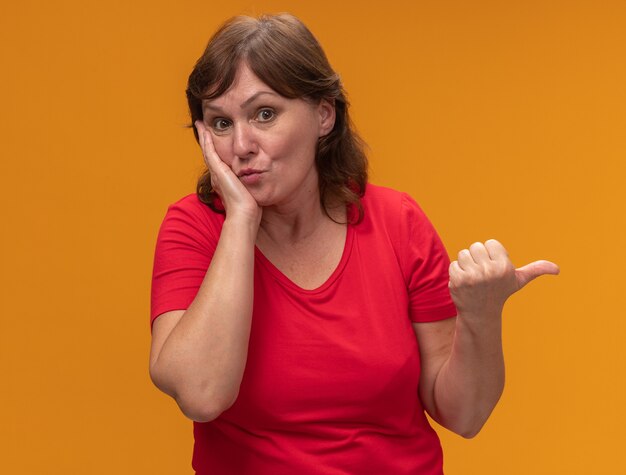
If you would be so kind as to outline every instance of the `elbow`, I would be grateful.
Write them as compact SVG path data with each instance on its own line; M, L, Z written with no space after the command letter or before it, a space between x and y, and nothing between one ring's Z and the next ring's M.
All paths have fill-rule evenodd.
M196 395L188 395L178 394L174 398L182 413L189 419L195 422L203 423L210 422L219 417L222 413L230 408L236 399L236 396L229 401L225 401L214 397L204 397Z
M189 419L195 422L202 423L211 422L221 415L223 411L206 406L186 404L176 397L176 401L182 413Z
M452 423L442 423L442 420L441 424L449 430L454 433L466 439L471 439L475 437L481 430L484 425L484 421L466 421L463 423L457 422L456 424Z
M205 382L203 383L184 383L178 379L173 379L160 371L156 365L150 366L150 376L152 381L158 389L172 397L175 400L181 411L187 418L195 422L209 422L214 420L233 405L238 395L238 389L233 395L231 391L218 391L213 387Z
M493 395L490 401L487 401L470 411L464 414L451 429L455 433L466 439L472 439L478 435L491 415L495 407L503 392L503 384Z
M459 430L456 430L455 433L462 437L466 439L471 439L475 437L481 430L483 426L483 424L472 427L466 427Z
M455 422L457 423L449 424L448 427L451 431L466 439L472 439L478 435L486 423L491 413L491 410L483 412L476 412L472 414L469 414L464 418Z

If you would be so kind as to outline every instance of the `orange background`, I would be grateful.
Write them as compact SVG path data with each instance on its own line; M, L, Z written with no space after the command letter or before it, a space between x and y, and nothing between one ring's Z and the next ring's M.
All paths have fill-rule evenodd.
M537 281L510 300L505 313L504 336L508 383L500 404L478 437L468 442L438 427L446 455L446 474L626 474L625 439L624 309L620 303L624 280L624 162L626 146L626 4L621 1L527 1L317 2L245 1L216 2L112 1L25 1L6 3L0 8L1 93L0 110L2 201L0 375L0 472L10 474L190 474L191 426L171 400L152 386L148 374L150 277L155 236L168 204L193 191L203 161L188 129L184 90L188 73L217 25L234 14L289 11L301 17L317 35L350 94L355 122L370 146L372 182L408 191L419 201L439 231L451 255L475 241L496 237L506 245L516 265L543 257L561 264L562 275Z

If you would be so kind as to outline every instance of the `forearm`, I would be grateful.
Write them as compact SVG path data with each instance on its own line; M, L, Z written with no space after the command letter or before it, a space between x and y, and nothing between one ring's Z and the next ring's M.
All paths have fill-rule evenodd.
M491 413L502 393L504 385L504 364L501 331L501 314L476 318L468 315L458 314L451 354L437 375L434 387L435 419L445 427L465 437L472 437L477 434Z
M151 369L155 381L160 389L174 397L183 411L193 419L212 419L232 404L237 396L246 362L251 323L253 291L254 246L256 238L256 227L245 222L226 219L213 257L204 279L194 300L169 335Z

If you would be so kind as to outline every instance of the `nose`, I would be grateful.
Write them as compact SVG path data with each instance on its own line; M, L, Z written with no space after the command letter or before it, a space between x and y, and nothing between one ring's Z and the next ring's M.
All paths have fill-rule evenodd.
M258 144L257 144L254 132L249 124L240 124L235 125L233 137L233 152L236 157L243 160L253 157L258 151Z

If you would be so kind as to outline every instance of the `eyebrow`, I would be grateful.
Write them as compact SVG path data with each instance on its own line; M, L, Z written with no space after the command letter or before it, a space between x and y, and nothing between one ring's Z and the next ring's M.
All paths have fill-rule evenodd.
M260 96L265 94L267 95L271 95L278 96L276 93L268 91L258 91L243 102L240 106L241 110L247 106L255 100ZM210 103L205 103L204 107L220 111L223 109Z

